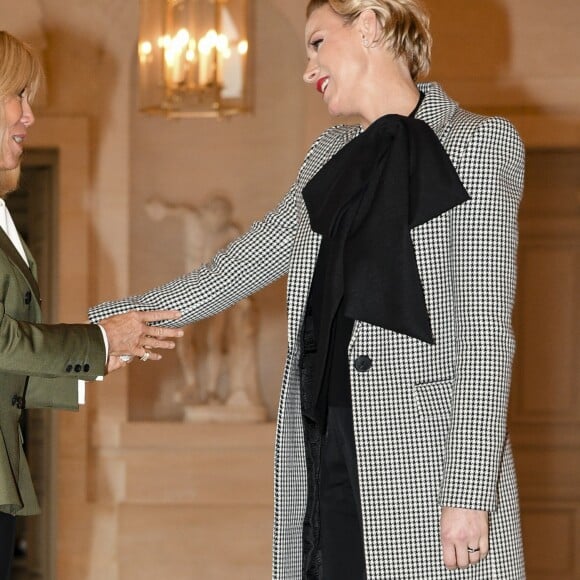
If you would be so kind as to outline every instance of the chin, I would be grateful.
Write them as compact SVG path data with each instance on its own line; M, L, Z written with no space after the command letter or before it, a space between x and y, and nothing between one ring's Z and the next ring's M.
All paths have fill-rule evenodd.
M20 167L19 164L16 168L10 169L0 170L0 196L10 192L18 188L20 173Z
M329 114L334 117L338 117L343 116L343 113L338 108L331 106L333 105L328 105L327 109Z
M346 117L354 114L350 111L350 107L345 107L335 101L336 102L331 102L327 103L327 109L329 114L333 117Z

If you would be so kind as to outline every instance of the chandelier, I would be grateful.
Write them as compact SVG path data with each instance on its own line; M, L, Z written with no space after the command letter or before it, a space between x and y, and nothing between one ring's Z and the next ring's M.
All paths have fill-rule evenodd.
M140 110L147 113L159 113L171 118L188 117L218 117L235 115L249 110L248 61L250 47L248 42L249 0L140 0L141 12L138 53L139 57L139 92Z

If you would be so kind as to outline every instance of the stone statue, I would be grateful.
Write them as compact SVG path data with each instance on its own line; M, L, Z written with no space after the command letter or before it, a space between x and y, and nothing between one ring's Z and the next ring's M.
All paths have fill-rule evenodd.
M184 386L174 394L175 401L184 405L184 419L191 421L262 421L268 417L260 395L257 365L257 315L253 299L246 298L224 312L199 323L185 327L185 336L177 342L176 350L185 381ZM210 261L216 253L240 234L240 229L232 218L232 204L222 192L214 192L200 207L184 204L173 204L153 198L146 203L146 211L151 219L158 221L168 218L177 218L183 221L185 238L184 271L188 271ZM220 389L220 378L227 373L227 393ZM202 367L205 371L202 376L200 371Z

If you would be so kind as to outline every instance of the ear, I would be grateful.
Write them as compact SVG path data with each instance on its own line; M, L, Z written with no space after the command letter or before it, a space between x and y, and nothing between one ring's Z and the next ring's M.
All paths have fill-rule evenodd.
M359 16L357 20L358 27L362 38L364 46L372 46L379 37L379 22L376 13L371 9L365 9Z

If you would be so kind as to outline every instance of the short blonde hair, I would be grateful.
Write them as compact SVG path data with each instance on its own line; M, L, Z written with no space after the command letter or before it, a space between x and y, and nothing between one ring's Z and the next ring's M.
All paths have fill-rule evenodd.
M0 31L0 137L4 132L4 100L11 95L18 95L27 89L29 101L33 99L41 83L43 75L40 62L30 47L5 31ZM8 170L0 170L0 197L17 188L20 172L20 167Z
M429 27L429 15L420 0L310 0L306 13L308 18L313 11L327 4L349 24L354 22L362 12L369 9L374 11L382 28L382 33L376 42L383 43L397 56L405 59L412 77L414 81L428 73L430 68L432 39Z

